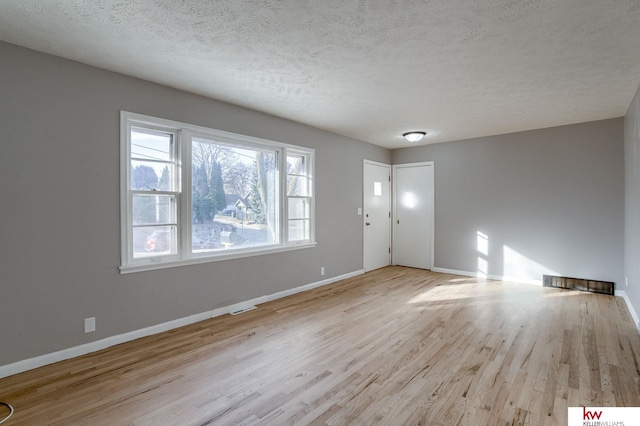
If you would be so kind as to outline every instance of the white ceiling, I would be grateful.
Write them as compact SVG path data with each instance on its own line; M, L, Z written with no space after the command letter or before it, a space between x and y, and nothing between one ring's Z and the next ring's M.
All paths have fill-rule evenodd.
M420 143L434 143L623 116L640 82L640 0L180 0L0 0L0 39L8 42L258 110L390 148L410 145L400 136L408 130L425 130L430 134Z

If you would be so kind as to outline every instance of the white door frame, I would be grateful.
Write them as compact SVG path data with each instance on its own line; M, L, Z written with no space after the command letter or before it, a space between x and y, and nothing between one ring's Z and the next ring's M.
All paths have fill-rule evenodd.
M362 200L363 211L362 220L362 229L363 235L362 244L363 266L363 271L368 272L365 268L365 243L366 221L365 190L365 183L364 179L365 175L365 168L367 164L371 165L384 167L389 169L389 175L390 177L392 168L390 164L383 163L365 159L363 160L362 179L363 184ZM388 223L388 230L389 252L388 265L391 265L392 230L391 220L390 216ZM389 182L389 202L390 210L393 197L391 182Z
M435 255L435 184L435 165L434 161L428 161L426 162L408 163L393 165L392 168L392 206L393 222L392 226L393 230L392 235L392 265L396 264L393 254L393 248L396 247L396 238L397 232L396 228L397 222L397 199L395 194L397 193L397 169L410 167L429 166L432 174L432 187L430 192L432 197L430 205L432 206L430 226L431 244L431 260L430 258L431 270L435 267L434 263Z

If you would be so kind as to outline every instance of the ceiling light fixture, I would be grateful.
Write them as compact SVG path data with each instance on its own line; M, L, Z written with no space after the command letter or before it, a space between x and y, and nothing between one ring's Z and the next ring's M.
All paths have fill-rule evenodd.
M420 141L426 134L426 132L420 131L411 131L413 132L408 132L403 134L403 135L407 141L414 143Z

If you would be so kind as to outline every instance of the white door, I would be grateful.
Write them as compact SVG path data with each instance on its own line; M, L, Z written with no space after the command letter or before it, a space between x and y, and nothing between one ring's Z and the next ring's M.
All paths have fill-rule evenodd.
M431 269L433 265L433 234L434 212L434 167L432 162L399 165L393 166L394 185L393 264L425 269Z
M364 160L363 172L364 216L363 215L364 233L363 267L365 272L390 265L391 256L390 252L391 242L391 206L390 183L391 169L389 165Z

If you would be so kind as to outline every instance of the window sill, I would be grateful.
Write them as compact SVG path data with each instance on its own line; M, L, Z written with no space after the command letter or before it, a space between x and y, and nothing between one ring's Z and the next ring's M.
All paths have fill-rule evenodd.
M256 256L290 251L315 247L318 242L306 243L268 248L261 250L254 250L242 252L237 252L226 254L218 254L214 256L196 256L185 259L160 262L152 262L152 261L119 267L120 273L124 274L170 268L191 265L201 264Z

